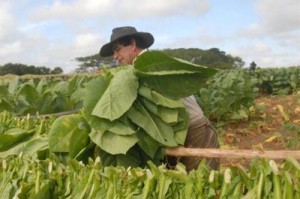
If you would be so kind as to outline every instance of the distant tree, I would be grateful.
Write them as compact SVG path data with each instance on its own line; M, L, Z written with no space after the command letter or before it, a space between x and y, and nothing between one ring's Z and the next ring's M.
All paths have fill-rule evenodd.
M24 64L16 63L8 63L0 67L0 75L13 74L17 75L34 74L38 74L42 75L49 74L59 74L63 72L63 71L61 68L57 67L52 70L51 69L44 66L39 66L37 67L32 65L28 66Z
M63 72L63 71L60 67L56 67L49 73L54 74L62 74Z
M104 66L114 66L115 64L115 62L112 56L106 57L100 57L98 53L96 54L84 57L76 57L75 60L80 63L79 66L80 67L79 70L77 68L77 71L87 71L90 69L88 68L101 68Z
M256 68L257 64L253 61L250 63L249 70L254 71Z
M239 57L234 57L229 54L227 54L223 51L222 51L217 48L212 48L208 50L203 50L195 48L191 48L187 49L179 48L181 49L166 49L162 51L172 56L187 60L200 65L222 69L240 68L244 66L244 61Z
M243 67L245 63L240 57L235 57L217 48L213 48L206 50L195 48L187 48L189 49L181 48L176 49L166 49L160 50L171 56L183 59L192 62L196 64L222 69L226 69L239 68ZM93 55L84 57L78 57L74 59L80 63L80 67L79 71L86 71L87 68L92 67L96 67L100 68L105 65L106 66L114 66L115 64L112 56L104 58L100 57L98 53Z

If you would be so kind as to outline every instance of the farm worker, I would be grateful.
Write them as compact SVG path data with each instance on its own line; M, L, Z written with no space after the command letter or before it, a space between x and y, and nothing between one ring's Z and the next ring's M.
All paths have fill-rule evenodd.
M110 42L102 46L100 50L100 56L105 57L113 55L114 59L118 61L121 64L127 65L128 64L132 64L138 55L142 53L147 53L148 49L154 42L154 38L151 33L137 31L134 27L127 26L125 27L118 27L113 29L111 35ZM182 99L183 104L185 105L189 114L189 125L187 135L184 146L190 148L219 148L219 145L216 131L213 127L209 121L204 115L202 110L199 105L198 105L194 96L190 96ZM193 169L197 169L201 158L195 157L183 157L177 160L167 156L166 161L172 166L174 166L178 160L183 163L188 171ZM207 162L209 166L213 169L219 169L219 159L215 159L211 158Z

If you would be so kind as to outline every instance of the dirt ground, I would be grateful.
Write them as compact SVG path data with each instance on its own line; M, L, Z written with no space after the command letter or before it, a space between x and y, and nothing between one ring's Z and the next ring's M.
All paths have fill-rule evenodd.
M300 150L300 92L296 93L297 94L278 96L268 96L260 97L255 100L255 104L251 109L251 115L248 120L244 121L234 122L228 124L219 129L219 136L220 144L222 149L240 149L263 150ZM249 160L241 160L226 158L228 159L221 159L221 166L226 166L238 164L249 164Z

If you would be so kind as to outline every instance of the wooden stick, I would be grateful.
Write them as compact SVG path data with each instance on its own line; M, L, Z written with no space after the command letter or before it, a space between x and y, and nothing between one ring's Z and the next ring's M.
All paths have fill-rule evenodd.
M58 117L66 115L75 114L79 112L81 110L71 110L69 111L61 112L48 114L44 114L40 115L40 114L33 115L29 115L29 117L30 118L45 118L54 117ZM24 118L28 117L27 115L22 115L24 116L19 116L19 118Z
M285 150L263 151L251 150L231 149L233 150L225 149L210 149L206 148L202 149L198 148L192 148L176 147L174 148L168 148L165 150L165 154L170 156L174 156L178 157L183 156L187 157L188 156L204 157L213 158L240 158L249 159L257 157L261 158L278 159L285 159L289 157L291 157L300 160L300 151Z

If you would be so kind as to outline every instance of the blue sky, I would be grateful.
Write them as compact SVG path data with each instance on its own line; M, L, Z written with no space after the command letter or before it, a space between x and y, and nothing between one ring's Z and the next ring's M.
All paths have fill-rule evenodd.
M86 56L98 53L101 46L109 41L111 31L114 27L130 25L135 27L140 31L151 32L155 38L155 42L151 49L179 48L198 48L203 49L218 48L233 56L239 56L246 62L245 67L249 66L250 61L255 61L259 67L282 67L296 65L300 65L300 15L298 11L300 7L300 0L228 0L224 1L218 0L145 0L141 1L131 0L50 0L43 1L27 0L0 0L0 65L10 62L29 64L53 68L59 66L66 72L73 72L78 66L74 59L81 56Z

